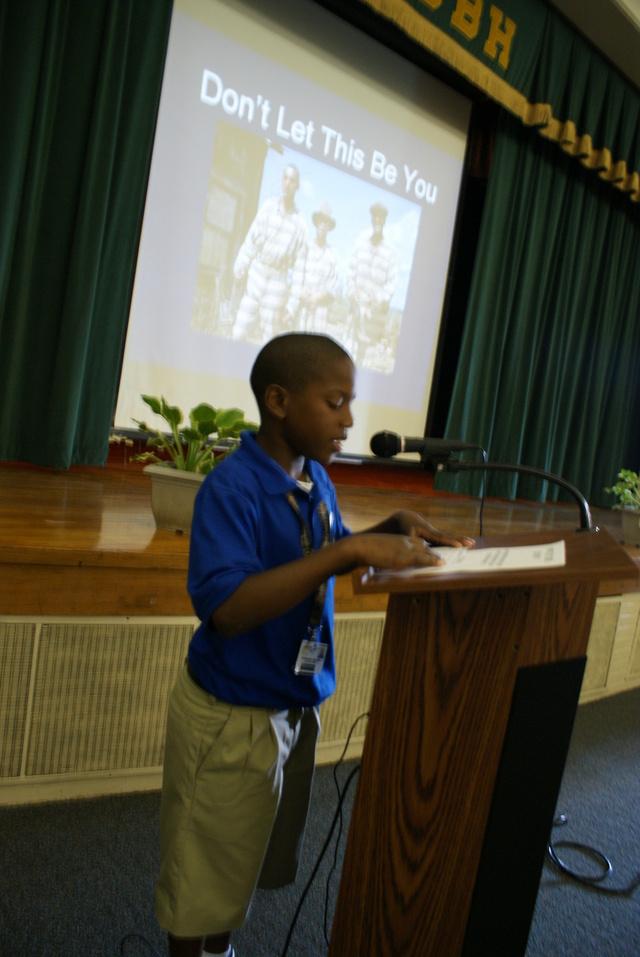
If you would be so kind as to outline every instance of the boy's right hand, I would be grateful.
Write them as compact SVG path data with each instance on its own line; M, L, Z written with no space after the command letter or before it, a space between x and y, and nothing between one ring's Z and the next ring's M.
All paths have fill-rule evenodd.
M382 568L399 570L403 568L436 566L445 564L443 559L432 549L424 539L417 535L412 534L408 536L382 533L364 533L350 537L356 548L358 555L355 566L371 566L375 568Z

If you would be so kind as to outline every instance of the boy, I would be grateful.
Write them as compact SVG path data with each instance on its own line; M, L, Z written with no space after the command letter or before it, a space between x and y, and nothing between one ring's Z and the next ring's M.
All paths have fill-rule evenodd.
M436 531L414 512L399 512L366 533L351 534L342 524L334 489L324 469L338 452L353 422L355 367L341 346L328 336L293 333L272 339L259 353L250 376L260 413L260 431L243 435L241 446L205 479L196 499L191 535L188 586L200 624L190 643L188 658L173 691L168 717L161 815L161 861L156 898L158 922L169 932L169 953L175 957L208 954L234 956L229 934L244 923L258 879L261 887L278 887L294 881L310 796L318 731L318 705L335 690L332 632L334 576L361 566L399 568L440 563L425 542L471 547L472 539L457 540Z

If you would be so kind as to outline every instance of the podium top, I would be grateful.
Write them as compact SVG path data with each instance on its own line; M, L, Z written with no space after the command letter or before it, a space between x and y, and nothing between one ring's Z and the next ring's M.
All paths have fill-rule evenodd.
M480 571L460 570L455 567L439 568L437 572L409 576L391 570L357 569L353 574L353 588L355 593L409 593L469 589L483 589L575 581L601 581L606 579L637 580L640 575L640 568L606 528L592 531L552 531L514 534L479 538L476 543L476 549L542 545L565 540L566 564L559 566L518 569L498 568Z

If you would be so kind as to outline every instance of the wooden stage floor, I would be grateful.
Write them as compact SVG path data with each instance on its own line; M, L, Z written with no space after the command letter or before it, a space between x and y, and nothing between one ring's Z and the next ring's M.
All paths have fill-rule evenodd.
M189 536L157 530L151 513L149 480L138 468L85 468L62 472L28 466L0 465L0 615L193 615L185 587ZM431 476L419 470L382 470L369 485L354 484L360 475L368 481L367 471L347 466L332 469L344 520L354 530L364 529L400 507L419 511L437 528L478 537L480 508L479 499L433 492ZM525 502L486 500L482 524L485 535L564 530L579 526L579 509L574 503L541 505ZM348 576L337 584L337 611L362 611L362 598L353 595ZM606 528L620 541L621 534L620 516L615 510L592 509L592 525ZM600 594L617 594L639 587L632 582L604 582ZM640 548L628 548L629 554L640 563ZM366 600L366 609L378 608L370 595Z

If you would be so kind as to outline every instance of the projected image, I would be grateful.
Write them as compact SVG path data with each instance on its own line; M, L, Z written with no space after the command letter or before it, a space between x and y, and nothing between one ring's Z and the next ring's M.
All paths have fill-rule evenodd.
M371 434L385 429L408 435L423 433L431 387L465 151L469 102L309 0L175 0L114 423L114 428L126 428L146 415L142 394L163 395L185 410L205 400L216 406L237 406L256 419L255 400L249 382L251 368L263 343L287 330L328 333L344 345L358 366L357 404L345 454L368 455Z
M389 194L356 177L219 120L217 127L199 256L191 328L198 333L260 344L285 331L324 332L341 340L359 367L386 373L393 372L420 221L420 206L401 197ZM244 155L247 163L239 167L232 158Z

